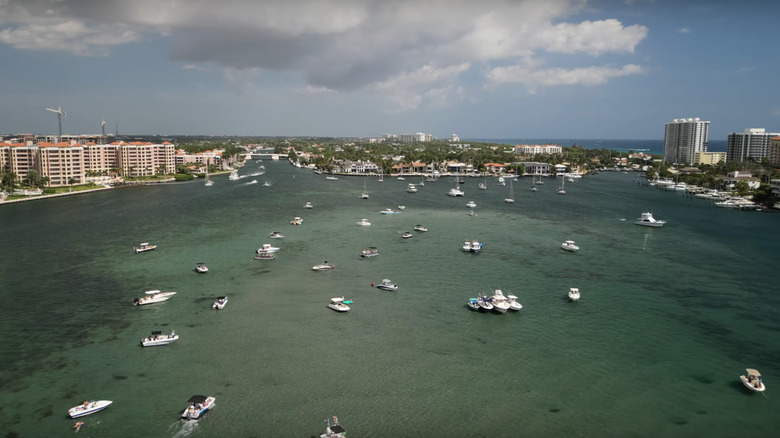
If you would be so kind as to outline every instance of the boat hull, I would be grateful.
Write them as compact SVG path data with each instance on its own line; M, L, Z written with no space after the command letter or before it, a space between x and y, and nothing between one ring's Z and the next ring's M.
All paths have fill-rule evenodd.
M82 405L71 408L68 412L70 418L77 418L92 414L100 411L110 406L113 402L109 400L90 401L87 406Z
M166 336L160 339L146 340L149 338L141 339L141 346L146 347L157 346L170 344L176 342L179 338L178 334L173 336L174 337L170 337Z
M756 386L749 381L748 380L747 376L741 374L740 379L744 386L752 391L757 392L764 392L765 390L765 386L763 382L759 382L758 386Z

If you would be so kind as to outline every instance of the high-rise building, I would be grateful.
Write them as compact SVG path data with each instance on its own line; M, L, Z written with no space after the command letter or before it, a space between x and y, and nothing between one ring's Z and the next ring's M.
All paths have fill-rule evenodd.
M774 164L780 164L780 136L771 138L770 146L769 161Z
M749 159L754 159L759 162L762 158L768 158L770 154L771 138L780 136L778 133L767 133L765 129L761 128L747 128L741 133L729 133L727 139L727 147L726 151L727 157L727 161L745 161Z
M702 121L698 118L686 118L676 119L672 122L666 123L665 128L663 161L666 163L692 163L695 158L695 154L699 152L707 152L708 142L709 121Z

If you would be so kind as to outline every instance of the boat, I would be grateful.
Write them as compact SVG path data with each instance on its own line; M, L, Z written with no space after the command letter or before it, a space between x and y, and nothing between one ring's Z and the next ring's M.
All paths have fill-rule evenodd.
M562 175L561 186L557 189L557 193L562 195L566 193L565 190L565 180L563 176Z
M360 196L361 199L369 199L369 195L366 186L366 180L364 177L364 186L363 191Z
M345 312L350 310L350 307L346 305L344 297L336 297L331 299L329 303L328 307L339 312Z
M338 177L330 175L331 176L326 176L325 180L334 180L332 181L338 180Z
M193 395L188 401L190 404L181 415L181 418L187 420L194 420L199 418L213 407L215 402L215 398L201 395Z
M361 251L361 257L367 258L370 257L378 256L379 252L377 248L375 247L368 247L368 248Z
M534 192L538 191L537 187L536 186L532 184L530 190Z
M299 217L295 217L290 223L292 225L301 225L303 220L303 219Z
M257 179L253 180L249 182L245 183L248 185L255 184L257 184L258 181L256 180Z
M209 165L207 160L206 166L205 177L205 186L208 187L212 186L215 183L209 178L208 167Z
M642 212L640 217L636 219L635 224L638 225L652 227L662 227L666 224L666 220L656 220L653 216L651 212Z
M145 292L145 296L139 298L135 298L133 304L136 305L144 305L157 303L166 301L173 297L177 292L162 292L159 290L151 290Z
M469 208L476 208L477 205L476 204L474 201L470 201L465 205Z
M493 305L493 309L500 313L507 313L505 312L511 308L506 298L501 290L496 289L493 296L491 298L491 304Z
M161 331L152 331L150 336L143 338L140 342L143 347L165 345L175 342L179 339L179 335L177 335L173 329L169 335L163 335Z
M234 181L240 179L239 175L238 174L238 170L236 169L231 172L229 176L229 180Z
M541 174L537 174L534 178L534 180L533 184L538 185L543 185L544 183L542 180L542 176Z
M275 259L275 254L264 251L259 251L254 257L255 260L271 260Z
M516 296L512 294L509 294L505 296L510 307L510 310L518 310L522 309L522 305L518 302L517 301L517 296Z
M325 433L321 434L319 438L346 438L346 431L343 427L338 424L338 418L335 416L333 416L333 425L330 424L330 420L326 419L326 424L327 424Z
M197 262L195 266L195 271L198 273L206 273L208 272L208 268L205 264L204 262Z
M310 203L312 202L306 202L303 207L305 209L312 209L313 207L314 206Z
M487 188L485 184L483 183L479 183L478 186L479 190L487 190Z
M580 292L578 288L570 288L570 289L568 293L568 297L570 301L578 301L580 298Z
M418 189L415 184L410 183L407 188L407 192L411 193L415 193L419 190Z
M319 271L323 271L328 270L335 269L335 266L330 264L326 261L323 262L323 263L313 266L312 270Z
M480 306L478 303L477 298L469 298L466 303L466 304L470 309L475 310L480 310L481 307Z
M577 246L573 240L565 240L561 245L561 249L572 252L575 252L579 250L579 246Z
M365 218L364 218L357 222L358 227L359 226L370 226L372 225L370 221L369 221Z
M483 245L479 242L475 240L471 241L466 240L463 245L462 248L464 252L480 252L482 249Z
M219 310L223 309L227 302L228 302L228 298L225 296L219 296L221 297L217 297L216 301L212 304L212 309Z
M513 180L510 180L510 186L509 193L509 197L504 199L505 202L508 203L514 203L515 201L513 193Z
M740 375L740 379L745 386L752 391L759 392L765 392L765 386L761 377L761 374L756 370L749 367L746 371L747 375Z
M258 248L256 252L259 254L262 252L269 253L273 253L277 252L280 248L272 246L271 244L265 243L264 243L261 248Z
M106 408L114 402L110 400L98 400L96 401L84 401L81 405L73 407L68 410L68 415L72 418L76 418L81 417L95 413L100 411Z
M137 247L133 248L135 253L140 253L150 251L156 249L157 245L153 245L147 242L143 243L142 243Z
M504 186L506 185L505 180L506 179L502 176L499 176L498 181L498 185L500 186Z
M276 239L284 238L285 236L281 233L277 231L274 231L269 234L269 238Z
M406 206L405 208L405 205L398 205L397 209L398 208L400 210L405 210Z
M429 230L425 227L421 225L416 225L414 228L415 231L426 232Z
M446 194L449 196L457 197L461 197L465 196L465 194L462 190L461 191L459 186L456 187L451 189L450 189L448 193Z
M398 287L395 283L388 279L383 279L380 283L376 285L377 288L390 291L394 291L398 289Z
M273 185L272 183L266 180L265 182L264 180L263 186L265 187L269 187Z
M412 236L414 235L410 232L404 232L402 236L402 238L406 239L414 237Z
M401 213L390 208L386 208L386 209L380 211L381 214L396 214Z
M377 180L377 182L378 182L382 183L383 181L383 174L381 171L380 174Z
M485 295L482 295L477 298L477 302L481 309L487 310L491 310L493 309L493 305L491 301L491 298Z

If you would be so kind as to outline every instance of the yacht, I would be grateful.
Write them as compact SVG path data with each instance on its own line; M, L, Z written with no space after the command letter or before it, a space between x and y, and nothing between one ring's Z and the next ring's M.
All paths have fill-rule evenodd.
M461 190L460 190L459 186L448 190L450 191L446 194L449 196L456 197L461 197L465 196L465 193Z
M313 207L314 206L310 203L312 202L306 202L303 207L305 209L312 209Z
M274 231L269 234L269 238L276 239L284 238L285 236L281 233L277 231Z
M228 298L225 296L219 296L221 297L217 297L217 299L212 305L212 309L219 310L223 309L227 302L228 302Z
M97 401L84 401L82 404L69 409L68 414L71 418L76 418L81 417L95 413L100 411L110 406L113 402L110 400L99 400Z
M387 208L379 212L382 214L396 214L401 213L390 208Z
M295 217L290 223L292 225L301 225L303 220L303 219L299 217Z
M407 188L407 192L411 193L415 193L419 190L418 189L415 184L410 183Z
M463 245L462 248L464 252L479 252L482 250L483 246L481 243L475 240L471 241L466 240Z
M262 252L267 253L273 253L277 252L280 248L272 246L271 244L265 243L264 243L261 248L258 248L256 252L259 254Z
M177 292L162 292L159 290L151 290L145 292L145 296L139 298L135 298L133 305L144 305L157 303L166 301L173 297Z
M205 264L204 262L197 262L195 266L195 271L198 273L206 273L208 272L208 268Z
M494 291L494 294L491 298L491 303L493 304L493 308L500 313L507 313L505 312L511 308L508 302L506 297L504 296L502 291L498 289Z
M426 232L429 230L425 227L421 225L416 225L414 228L415 231Z
M578 301L580 298L580 292L578 288L570 288L570 289L568 293L568 297L570 301Z
M258 251L258 252L254 257L255 260L271 260L275 259L275 254L271 252L262 251Z
M470 309L475 310L480 310L480 306L478 303L478 302L477 298L469 298L466 303L466 304Z
M747 375L740 375L740 379L745 386L752 391L759 392L765 392L765 386L761 377L761 375L757 370L749 368L745 370Z
M391 291L394 291L398 289L398 287L395 283L388 279L383 279L376 287L380 289Z
M152 331L150 336L143 338L140 342L143 347L165 345L175 342L179 339L179 335L177 335L174 330L168 335L163 335L161 331Z
M201 395L193 395L188 401L190 404L181 415L181 418L187 420L195 420L199 418L213 407L215 402L215 398Z
M358 227L359 226L371 226L371 222L369 221L365 218L364 218L357 222Z
M565 240L561 245L561 249L572 252L575 252L579 250L579 246L577 246L573 240Z
M666 224L666 220L656 220L653 216L651 212L642 212L640 217L636 219L635 224L638 225L652 227L662 227Z
M510 294L506 296L507 302L510 306L510 310L518 310L522 309L522 305L518 302L517 303L517 298L514 294Z
M368 247L368 248L361 251L361 257L367 258L370 257L378 256L379 252L377 248L375 247Z
M476 208L476 203L474 201L470 201L465 205L469 208Z
M493 305L491 302L491 298L485 295L484 295L477 297L477 302L480 307L481 308L485 310L491 310L493 309Z
M135 253L139 253L149 251L156 249L157 245L151 245L150 243L146 242L147 243L142 243L137 247L133 248Z
M335 269L335 266L330 264L326 261L323 262L323 263L313 266L312 270L319 271L323 271L328 270Z
M351 309L346 303L345 305L345 301L344 297L336 297L331 299L329 303L328 307L339 312L345 312Z
M346 438L346 431L343 427L338 424L338 419L335 415L333 418L334 425L331 425L330 420L326 419L326 423L327 425L325 433L321 434L318 438Z

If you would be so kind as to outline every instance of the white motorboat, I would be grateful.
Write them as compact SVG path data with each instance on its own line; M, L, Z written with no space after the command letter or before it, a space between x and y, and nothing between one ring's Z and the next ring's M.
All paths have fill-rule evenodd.
M219 296L221 297L217 297L216 301L212 304L212 309L219 310L223 309L228 301L228 297L226 296Z
M376 287L380 289L391 291L394 291L398 289L398 288L397 284L388 279L383 279Z
M169 335L163 335L161 331L152 331L150 336L143 338L140 342L143 347L155 346L171 344L179 339L179 335L177 335L173 329Z
M518 302L517 303L517 298L516 296L512 294L508 294L506 297L508 303L510 307L510 310L518 310L522 309L522 305Z
M477 205L476 204L474 201L470 201L465 205L469 208L476 208Z
M407 192L410 193L415 193L419 190L418 189L415 184L410 183L409 185L408 183Z
M195 420L199 418L208 411L213 408L215 401L214 397L199 395L193 395L188 401L189 405L181 415L181 418L187 420Z
M312 202L306 202L303 207L305 209L312 209L313 207L314 206L310 203Z
M481 243L475 240L471 241L466 240L463 245L462 248L464 252L479 252L482 250L483 246Z
M292 225L301 225L303 221L303 219L299 217L295 217L290 223Z
M323 271L328 270L335 269L335 266L330 264L326 261L322 263L314 266L311 268L316 271Z
M578 288L570 288L570 289L568 293L568 297L570 301L578 301L580 298L580 292Z
M275 254L264 251L259 251L254 257L255 260L271 260L275 259Z
M389 214L396 214L401 213L390 208L387 208L379 212L382 214L388 215Z
M493 305L493 309L501 313L507 313L505 312L511 308L508 302L506 297L504 296L502 291L498 289L494 291L494 295L491 298L491 304Z
M470 309L475 310L480 310L480 306L478 302L477 298L469 298L466 303L466 304Z
M362 192L360 196L361 199L369 199L369 194L366 192Z
M499 176L498 181L498 185L503 186L505 186L505 178L503 176Z
M561 245L561 249L572 252L575 252L579 250L579 246L577 246L573 240L565 240Z
M255 251L259 254L262 252L267 253L273 253L277 252L280 248L272 246L271 244L265 243L259 248Z
M398 205L397 209L398 208L400 210L405 210L406 206L405 208L405 205Z
M635 224L638 225L652 227L662 227L666 224L666 220L656 220L653 216L651 212L642 212L640 217L636 219Z
M413 237L413 234L410 232L405 232L402 234L402 238L404 239L408 239Z
M229 178L229 180L233 181L236 180L240 179L239 175L238 174L238 170L234 170L230 173Z
M336 311L341 312L345 312L350 310L350 308L345 302L344 297L336 297L331 299L329 303L328 307Z
M740 379L745 386L752 391L757 392L765 392L765 387L761 375L758 371L754 369L748 368L746 371L747 375L740 375Z
M265 182L264 180L263 186L265 187L269 187L273 185L272 183L266 180Z
M371 226L371 222L369 221L365 218L364 218L357 222L358 227L359 226Z
M368 247L368 248L361 251L361 257L367 258L370 257L378 256L379 254L379 250L375 247Z
M276 239L284 238L285 236L281 233L277 231L274 231L269 234L269 238Z
M326 423L327 425L325 433L321 434L319 438L346 438L346 431L343 427L338 424L338 418L335 416L333 416L333 425L331 425L330 420L326 419Z
M140 253L150 251L156 249L157 245L153 245L147 242L146 243L142 243L137 247L133 248L135 253Z
M244 184L248 185L256 184L259 182L255 179L253 180Z
M491 310L493 309L493 305L491 301L491 298L485 295L484 295L477 297L477 302L480 307L481 308L485 310Z
M332 176L326 176L325 180L331 180L333 181L338 180L338 177Z
M134 305L144 305L157 303L166 301L173 297L177 292L162 292L159 290L151 290L145 292L145 296L139 298L135 298Z
M402 181L406 180L405 179L404 177L400 176L399 177L398 175L397 180Z
M414 228L415 231L426 232L429 230L425 227L421 225L416 225Z
M456 197L461 197L465 196L465 194L458 186L449 190L450 191L446 194L449 196Z
M85 401L80 405L69 409L68 414L71 418L76 418L81 417L95 413L100 411L106 408L114 402L110 400L98 400L96 401Z
M195 271L198 273L206 273L208 272L208 268L205 264L204 262L197 262L195 266Z

